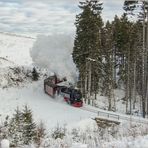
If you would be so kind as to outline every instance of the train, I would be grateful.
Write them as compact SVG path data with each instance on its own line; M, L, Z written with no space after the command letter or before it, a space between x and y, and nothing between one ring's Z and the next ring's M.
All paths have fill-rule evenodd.
M44 80L44 92L53 98L54 98L56 97L54 96L61 95L67 103L75 107L82 107L83 105L82 96L81 92L77 89L75 88L67 82L66 78L60 79L55 75L49 77Z

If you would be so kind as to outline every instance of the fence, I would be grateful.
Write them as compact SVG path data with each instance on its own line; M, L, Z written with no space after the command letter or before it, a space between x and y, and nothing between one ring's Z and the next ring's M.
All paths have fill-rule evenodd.
M112 120L119 120L117 121L122 120L133 122L136 122L146 124L148 124L148 120L141 117L138 117L140 118L130 115L122 115L110 112L100 111L93 109L85 107L80 108L82 109L90 112L96 113L98 117L99 115L100 119L102 116L102 118L106 118Z

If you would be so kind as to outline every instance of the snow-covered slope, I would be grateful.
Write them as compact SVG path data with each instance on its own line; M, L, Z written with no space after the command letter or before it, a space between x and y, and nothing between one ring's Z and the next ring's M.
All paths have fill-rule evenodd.
M32 47L35 40L32 38L25 37L21 36L12 35L11 33L11 35L3 33L0 33L0 57L2 57L16 64L23 65L28 65L32 63L32 60L30 56L30 50Z
M14 62L11 61L3 57L0 57L0 68L11 66L14 66Z
M13 64L6 61L4 61L2 67L0 65L0 88L4 88L17 87L17 88L21 86L27 85L27 84L32 82L32 68L30 67L17 66ZM5 64L5 68L4 66Z
M13 114L18 105L20 108L27 104L32 109L34 117L37 121L41 121L41 120L45 123L47 128L50 129L51 127L55 127L57 124L61 125L65 124L70 125L75 125L75 124L83 119L89 118L91 117L95 117L95 115L97 114L75 108L69 105L65 102L64 103L63 98L58 98L54 99L45 94L43 90L43 80L42 80L38 82L34 82L30 84L29 83L27 87L20 88L16 88L0 89L0 103L1 101L0 105L0 113L6 116L7 115L11 115Z
M51 127L55 126L59 123L60 125L65 124L75 124L79 121L86 118L91 117L96 114L90 112L78 109L70 106L64 102L63 103L63 98L58 98L54 100L44 93L43 88L43 82L44 78L41 76L40 81L32 82L30 75L32 67L32 60L30 56L30 50L32 47L35 40L31 38L22 37L14 35L4 34L6 33L0 33L0 64L1 62L0 69L0 114L4 117L7 115L12 115L17 106L21 107L27 104L33 111L34 116L37 121L42 120L46 125L48 129Z

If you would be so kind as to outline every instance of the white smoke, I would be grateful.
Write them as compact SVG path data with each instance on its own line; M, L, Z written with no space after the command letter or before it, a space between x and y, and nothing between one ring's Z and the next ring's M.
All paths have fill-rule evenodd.
M61 77L65 77L72 83L76 81L77 77L76 67L74 63L73 62L71 54L72 54L73 44L73 39L71 36L59 34L55 34L57 35L43 36L38 36L38 37L31 51L31 56L33 61L35 65L42 67L47 68L52 72L54 72Z

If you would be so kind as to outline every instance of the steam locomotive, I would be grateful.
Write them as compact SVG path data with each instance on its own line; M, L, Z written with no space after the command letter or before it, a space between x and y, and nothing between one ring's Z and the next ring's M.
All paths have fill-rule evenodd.
M55 75L53 76L51 76L44 80L44 89L45 93L46 93L52 97L54 98L56 95L60 95L63 96L64 100L69 104L75 107L81 107L83 106L82 95L80 91L74 88L68 84L65 78L61 80Z

